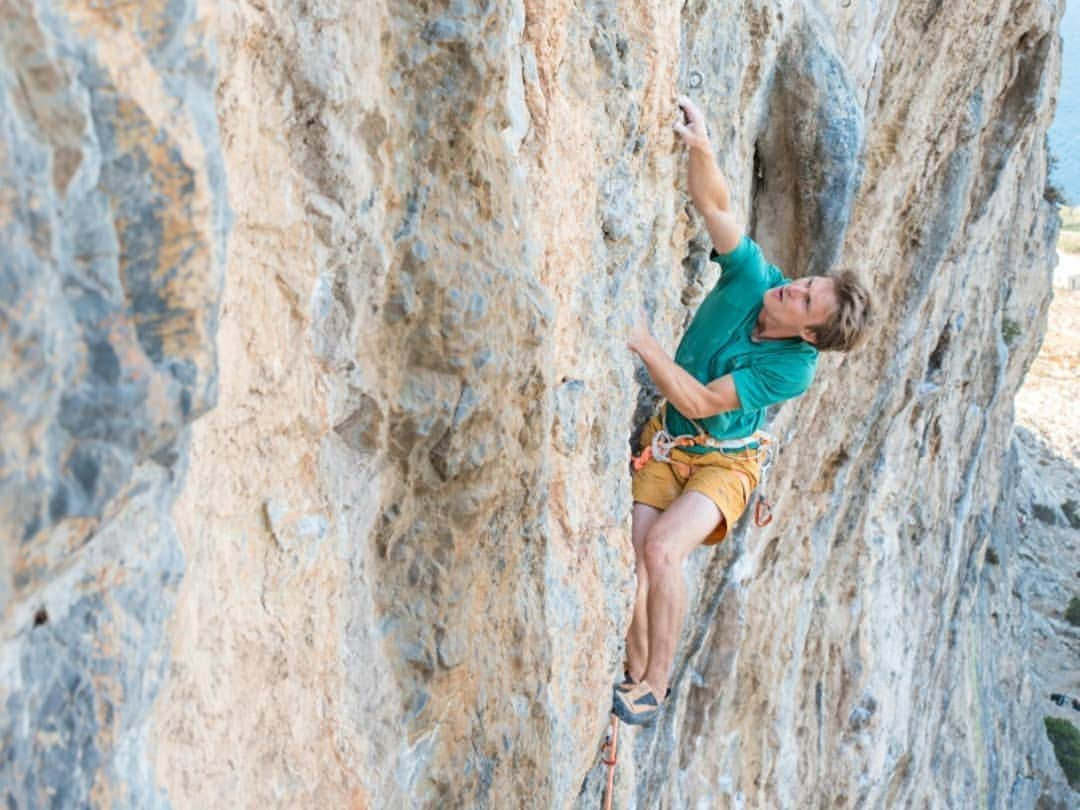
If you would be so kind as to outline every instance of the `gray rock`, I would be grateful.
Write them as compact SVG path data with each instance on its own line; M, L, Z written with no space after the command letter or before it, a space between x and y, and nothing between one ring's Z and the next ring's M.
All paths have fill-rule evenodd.
M84 807L110 796L113 807L165 807L143 748L150 708L163 674L165 626L183 564L167 513L183 466L185 427L215 401L217 373L214 339L228 217L213 101L212 47L192 25L193 2L146 10L142 27L132 30L135 62L121 70L112 27L99 27L44 2L5 8L0 45L0 263L4 294L0 307L0 344L6 347L0 386L4 450L0 453L0 609L4 617L0 664L0 782L6 807ZM161 88L144 85L130 70L144 69Z

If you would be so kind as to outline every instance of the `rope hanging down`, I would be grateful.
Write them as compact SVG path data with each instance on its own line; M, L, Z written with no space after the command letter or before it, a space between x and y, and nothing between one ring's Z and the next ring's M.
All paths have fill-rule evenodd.
M613 713L611 719L611 727L602 746L602 761L608 768L606 789L604 796L604 810L611 810L614 778L614 768L617 762L617 744L619 721Z

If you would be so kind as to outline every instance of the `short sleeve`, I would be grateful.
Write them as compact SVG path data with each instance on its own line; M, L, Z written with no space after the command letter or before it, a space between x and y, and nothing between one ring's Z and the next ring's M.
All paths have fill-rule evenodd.
M812 382L816 366L816 351L807 346L812 353L808 356L801 353L788 357L772 357L751 366L734 370L732 375L742 410L746 411L761 410L770 405L799 396L807 390Z
M729 278L749 273L762 274L766 263L760 248L748 235L744 234L735 248L729 253L721 254L713 248L710 252L710 260L719 263L725 276Z
M759 245L744 233L735 249L726 254L718 253L715 248L710 251L710 260L719 263L722 269L720 283L725 286L735 283L737 287L749 290L766 289L782 283L786 280L780 270L766 261Z

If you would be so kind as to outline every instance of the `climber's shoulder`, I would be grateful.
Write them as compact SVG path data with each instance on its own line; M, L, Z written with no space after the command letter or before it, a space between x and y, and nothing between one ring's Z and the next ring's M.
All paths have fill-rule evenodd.
M702 212L715 252L721 255L727 254L738 248L744 234L744 230L730 211L726 211L719 208L712 208Z

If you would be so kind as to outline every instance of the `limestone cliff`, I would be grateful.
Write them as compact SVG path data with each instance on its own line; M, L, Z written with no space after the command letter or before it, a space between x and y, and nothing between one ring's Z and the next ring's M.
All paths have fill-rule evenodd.
M769 483L780 517L764 531L743 525L722 548L695 553L688 568L693 606L677 664L673 701L656 729L624 734L616 807L1065 807L1069 797L1042 731L1027 658L1030 617L1011 589L1015 466L1008 458L1013 396L1043 336L1057 216L1044 200L1046 132L1057 94L1061 0L641 2L279 2L58 3L0 0L1 344L0 557L0 791L10 807L597 807L601 796L600 746L632 596L627 441L653 397L625 347L626 330L642 304L669 349L715 276L704 232L685 196L685 158L671 131L676 93L689 91L703 106L741 218L773 259L793 275L854 267L872 284L881 318L869 347L853 357L823 360L812 392L772 414L782 447ZM988 573L985 552L991 542L1002 562Z

